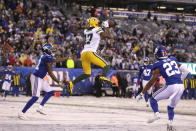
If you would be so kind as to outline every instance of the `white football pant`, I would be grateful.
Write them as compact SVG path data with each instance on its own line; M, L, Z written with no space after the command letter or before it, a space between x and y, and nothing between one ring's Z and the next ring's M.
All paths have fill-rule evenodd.
M155 100L157 100L157 103L159 100L168 99L169 97L169 102L168 106L175 108L174 107L176 106L182 95L184 90L184 85L182 84L172 84L174 85L169 85L165 87L160 89L157 91L152 95Z
M10 89L11 83L7 82L9 81L4 81L2 87L3 90L9 91Z
M41 78L34 76L36 75L31 74L30 80L31 82L32 96L36 96L39 97L40 96L40 92L42 91L49 92L53 90L50 86L48 82Z

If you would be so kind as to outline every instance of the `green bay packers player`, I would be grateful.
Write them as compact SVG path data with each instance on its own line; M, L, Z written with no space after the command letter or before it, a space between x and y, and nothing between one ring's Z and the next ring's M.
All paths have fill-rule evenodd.
M102 24L103 28L104 26L104 30L100 27L98 25L99 21L97 18L93 17L92 17L88 20L89 24L87 25L89 25L88 29L85 29L84 31L85 39L86 39L85 43L84 48L81 53L81 57L82 65L84 72L84 74L82 74L75 79L74 81L70 81L69 84L69 92L71 95L74 84L75 84L87 78L91 75L91 63L103 68L103 72L101 77L99 78L102 79L104 81L111 82L105 77L110 68L110 67L104 59L99 56L96 52L99 46L99 43L101 39L107 38L111 39L112 37L109 30L109 25L108 21L104 21Z

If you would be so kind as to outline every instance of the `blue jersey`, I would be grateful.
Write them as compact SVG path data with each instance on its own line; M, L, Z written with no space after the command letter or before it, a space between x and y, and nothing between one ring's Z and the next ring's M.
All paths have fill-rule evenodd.
M178 62L176 58L174 57L171 57L161 60L158 61L153 64L153 69L159 68L158 69L160 70L160 74L162 75L166 82L166 85L178 84L182 84L183 83L181 79L181 75L180 71L178 67Z
M146 66L144 65L140 66L139 68L138 81L137 80L138 84L141 78L144 80L149 81L151 79L152 75L152 70L153 66L154 65L150 64Z
M131 85L135 85L137 82L138 78L136 77L132 77L131 80Z
M35 69L35 72L33 73L34 75L43 79L46 75L48 71L46 63L52 63L54 61L53 56L44 54L44 56L43 54L39 60L38 64Z
M10 84L12 77L15 73L14 71L5 70L4 73L5 74L4 81L8 81Z

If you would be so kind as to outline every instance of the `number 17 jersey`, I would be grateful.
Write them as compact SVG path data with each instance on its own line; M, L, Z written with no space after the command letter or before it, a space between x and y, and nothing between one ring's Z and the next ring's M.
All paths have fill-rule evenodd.
M157 68L160 70L160 74L162 75L166 82L166 85L178 84L182 84L183 83L181 79L181 73L178 67L178 62L176 58L174 57L171 57L161 60L158 61L153 64L153 68L152 68L153 70Z
M101 40L100 33L103 32L102 28L100 27L94 27L96 28L89 29L85 29L84 32L85 37L86 41L85 40L84 50L83 48L82 53L88 51L96 52L99 46L100 38Z

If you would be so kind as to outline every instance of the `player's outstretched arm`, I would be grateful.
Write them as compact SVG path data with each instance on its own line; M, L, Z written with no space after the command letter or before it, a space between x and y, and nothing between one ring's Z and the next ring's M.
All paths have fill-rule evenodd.
M56 58L55 57L54 62L62 62L68 59L68 57L64 57L62 58Z
M106 30L105 31L100 33L102 39L107 38L111 39L112 37L112 36L108 27L104 29Z
M63 81L59 81L53 73L52 70L52 63L46 63L48 71L48 73L53 80L58 83L60 87L64 88L65 84L64 85Z
M106 22L105 20L102 24L102 25L104 28L105 29L104 32L101 32L100 35L102 39L107 38L111 39L112 37L112 35L111 35L109 27L110 27L108 20Z
M189 72L187 68L184 66L180 64L178 66L181 72L181 80L184 80L187 76Z
M59 84L59 81L55 76L52 71L52 63L46 63L48 71L48 73L53 80Z
M153 72L153 74L150 80L146 85L142 91L136 98L137 102L139 102L139 100L143 98L145 93L148 92L146 91L150 89L150 88L155 82L159 77L159 73L160 73L159 69L155 69Z
M151 89L150 88L156 81L159 77L160 70L159 69L155 69L153 72L153 74L150 80L146 85L142 91L143 94L145 94L147 90Z

